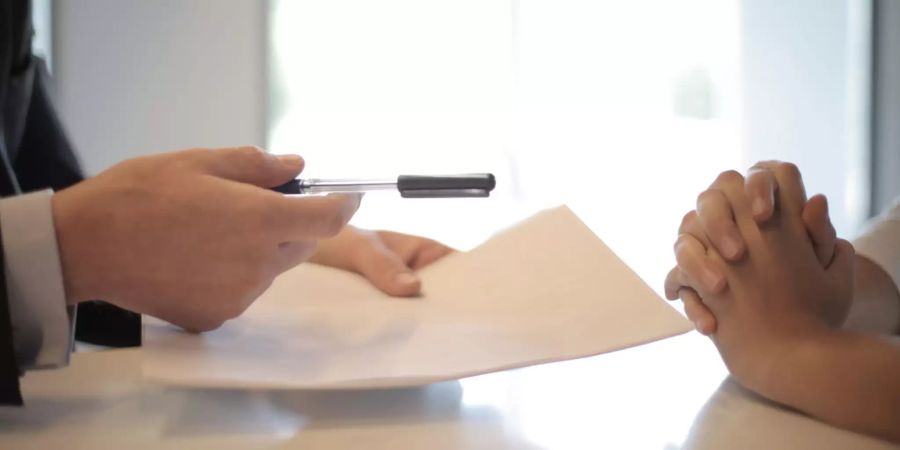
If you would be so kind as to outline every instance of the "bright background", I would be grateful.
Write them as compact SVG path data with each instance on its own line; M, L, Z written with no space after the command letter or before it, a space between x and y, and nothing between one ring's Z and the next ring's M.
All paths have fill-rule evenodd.
M867 208L865 170L865 2L694 0L673 1L517 0L275 0L270 7L268 141L271 151L304 154L310 177L372 177L411 173L494 172L500 184L492 200L410 201L388 194L369 195L353 223L364 227L397 229L438 238L467 249L502 227L549 205L569 203L604 240L656 289L673 262L670 249L682 214L693 207L695 196L725 168L745 169L759 159L777 158L798 162L812 191L828 193L836 226L845 235L855 232Z

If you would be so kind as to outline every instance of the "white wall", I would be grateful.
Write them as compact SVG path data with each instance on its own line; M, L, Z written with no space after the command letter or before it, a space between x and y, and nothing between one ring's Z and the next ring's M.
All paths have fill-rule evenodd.
M54 5L54 70L57 86L57 102L72 139L79 150L86 172L94 174L123 159L142 154L198 146L263 145L265 136L265 20L266 2L250 0L80 0L76 1L56 1Z

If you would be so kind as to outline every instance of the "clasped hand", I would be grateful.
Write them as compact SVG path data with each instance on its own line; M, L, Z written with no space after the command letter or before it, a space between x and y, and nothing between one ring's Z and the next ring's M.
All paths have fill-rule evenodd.
M745 177L735 171L723 172L708 189L699 195L696 209L684 215L675 246L677 266L671 270L666 280L666 296L670 299L682 298L686 312L699 331L712 337L733 375L747 385L759 384L795 344L826 329L839 326L847 316L853 289L853 248L846 240L838 239L828 217L827 200L820 194L807 200L800 173L793 164L774 162L762 162L753 167Z

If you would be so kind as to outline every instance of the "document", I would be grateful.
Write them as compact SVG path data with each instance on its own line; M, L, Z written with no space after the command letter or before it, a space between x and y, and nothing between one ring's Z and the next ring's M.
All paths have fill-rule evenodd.
M453 254L420 271L424 292L419 298L393 298L381 293L359 275L306 263L281 275L244 315L207 334L189 334L161 321L144 318L143 376L152 381L176 386L277 389L351 389L414 386L533 365L590 356L625 348L687 332L692 326L633 272L565 206L540 213L500 233L470 252Z

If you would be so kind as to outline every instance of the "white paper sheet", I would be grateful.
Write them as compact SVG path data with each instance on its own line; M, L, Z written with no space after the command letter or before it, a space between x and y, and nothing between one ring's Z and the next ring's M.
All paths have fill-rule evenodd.
M146 378L168 384L210 387L310 389L345 389L418 385L524 366L595 355L687 332L691 324L661 299L623 263L565 206L541 213L500 234L470 252L451 255L420 272L425 292L419 299L397 299L382 294L357 275L307 263L280 276L266 293L241 317L212 332L194 336L157 320L145 318L143 372Z

